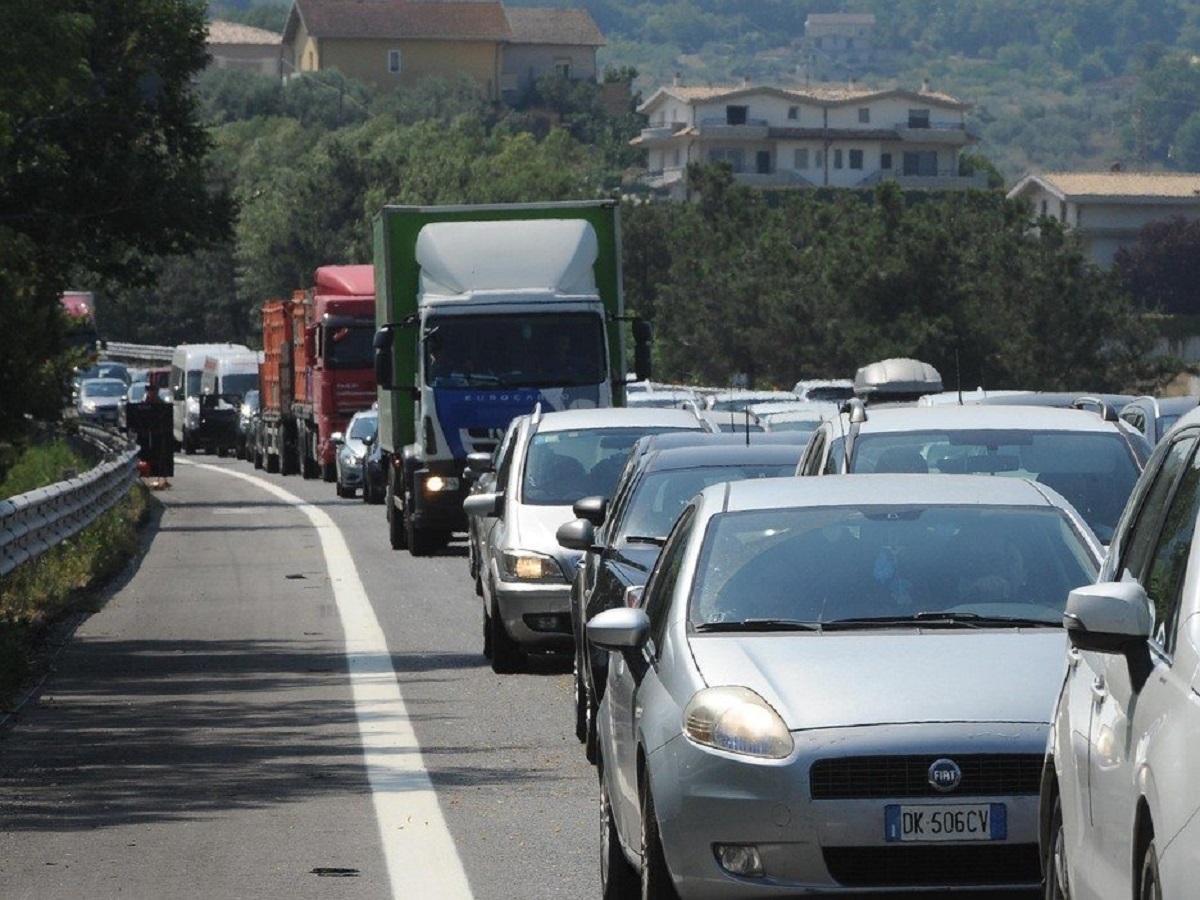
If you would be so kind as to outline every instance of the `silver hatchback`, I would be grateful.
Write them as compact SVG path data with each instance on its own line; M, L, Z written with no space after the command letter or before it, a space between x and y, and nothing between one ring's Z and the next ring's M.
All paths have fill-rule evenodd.
M598 717L605 896L620 896L642 883L643 896L729 898L871 891L1028 889L1039 885L1038 790L1051 710L1066 665L1062 610L1067 591L1095 579L1102 547L1077 512L1056 493L1029 480L959 475L865 475L852 478L758 479L708 487L685 509L658 557L638 606L601 612L587 624L588 640L613 652Z

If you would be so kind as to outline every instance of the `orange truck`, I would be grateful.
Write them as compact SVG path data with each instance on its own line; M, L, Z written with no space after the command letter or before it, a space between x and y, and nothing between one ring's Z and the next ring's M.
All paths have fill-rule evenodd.
M263 359L260 368L260 421L255 442L254 463L272 472L335 481L335 447L330 441L331 434L344 430L352 414L371 407L376 398L372 344L375 328L374 270L372 265L343 265L317 268L313 287L295 292L290 300L268 300L262 308Z

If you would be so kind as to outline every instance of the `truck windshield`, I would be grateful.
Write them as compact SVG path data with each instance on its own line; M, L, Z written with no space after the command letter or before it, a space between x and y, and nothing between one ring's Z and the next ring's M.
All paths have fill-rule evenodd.
M325 333L324 354L326 367L332 369L370 369L373 365L374 353L372 343L375 331L373 322L360 325L336 325L328 328Z
M425 324L425 382L434 387L463 387L485 384L512 386L556 386L595 385L607 380L603 322L598 315L586 313L567 314L438 316L430 317Z

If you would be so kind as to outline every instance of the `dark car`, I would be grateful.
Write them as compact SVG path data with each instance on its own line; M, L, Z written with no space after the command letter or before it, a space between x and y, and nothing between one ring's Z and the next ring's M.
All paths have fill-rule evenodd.
M559 528L557 537L564 546L586 552L572 586L571 609L575 645L574 690L577 737L585 744L588 760L595 762L597 708L607 676L608 652L585 646L585 623L599 612L626 604L645 582L668 532L689 500L707 486L715 483L793 474L803 449L802 434L791 440L777 435L754 435L748 445L742 435L664 435L641 439L634 447L609 500L599 497L584 498L574 506L580 518Z
M383 504L386 495L387 475L384 464L381 444L376 433L369 441L363 463L362 499L364 503L375 504Z
M250 459L254 451L254 429L259 407L260 392L256 389L246 391L239 409L235 441L235 456L239 459Z

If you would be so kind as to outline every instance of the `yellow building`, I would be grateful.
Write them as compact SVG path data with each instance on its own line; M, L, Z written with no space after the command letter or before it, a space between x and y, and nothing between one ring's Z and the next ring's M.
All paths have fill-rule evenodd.
M416 0L294 0L283 36L284 74L334 70L379 88L410 87L425 76L455 77L463 73L478 81L488 99L499 100L504 46L513 37L502 3L479 0L468 2Z

